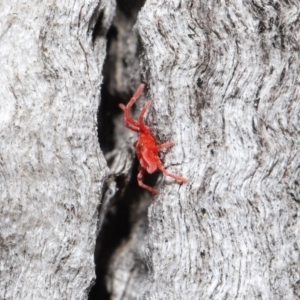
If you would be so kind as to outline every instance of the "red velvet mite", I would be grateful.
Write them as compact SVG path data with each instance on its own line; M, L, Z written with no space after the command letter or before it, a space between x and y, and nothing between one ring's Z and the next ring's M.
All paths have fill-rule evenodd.
M161 161L158 155L158 150L175 145L173 142L168 142L163 144L157 145L155 139L151 133L149 127L145 125L143 119L146 112L152 102L150 100L146 102L140 114L138 121L133 120L130 115L130 109L135 102L142 93L144 89L145 85L141 83L138 88L126 106L120 103L119 106L124 112L124 124L125 126L138 134L138 140L134 144L139 162L140 164L139 168L139 172L137 178L139 186L147 190L156 195L158 191L151 187L143 183L144 172L147 172L151 174L155 172L158 168L166 175L175 179L180 182L186 182L187 179L171 173L166 170L163 166Z

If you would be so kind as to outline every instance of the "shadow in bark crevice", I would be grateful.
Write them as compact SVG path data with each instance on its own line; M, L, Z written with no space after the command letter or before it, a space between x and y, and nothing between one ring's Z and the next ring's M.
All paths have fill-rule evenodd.
M145 201L145 193L149 193L138 186L136 178L138 170L138 162L135 158L132 170L132 176L128 184L124 183L124 178L120 177L116 177L116 182L120 189L111 200L109 207L106 213L104 221L98 235L95 252L96 276L96 282L89 295L89 300L97 300L95 299L108 300L111 296L107 286L107 276L110 276L110 269L113 257L118 249L118 252L124 244L126 248L126 242L129 241L132 229L141 218L144 219L145 227L148 227L147 219L147 208L150 203L140 203ZM154 184L158 176L158 172L153 176L145 177L145 182L150 185ZM148 273L147 266L143 264L139 267L145 269L145 273ZM122 191L122 187L126 184L126 189ZM140 209L143 205L146 209Z
M138 44L138 39L133 35L132 28L136 20L137 15L145 0L131 0L133 1L118 0L116 14L119 18L114 20L112 25L107 32L107 55L103 69L103 83L101 91L101 103L98 113L98 137L101 149L104 155L113 153L117 146L116 140L120 133L116 131L116 119L122 119L122 112L118 106L119 103L126 103L131 96L133 82L139 82L139 70L138 46L133 44L135 40ZM95 253L96 277L95 285L91 289L89 293L89 300L101 299L102 300L107 300L111 298L110 292L107 286L107 277L110 270L113 256L125 241L129 239L132 229L138 220L144 219L147 223L147 209L142 210L142 215L134 211L140 204L143 200L145 191L139 188L136 180L138 169L138 163L136 158L131 169L131 174L126 175L122 174L111 174L107 181L103 194L103 198L99 207L99 215L104 214L104 219L99 224ZM95 31L92 36L94 41L101 31L101 19L104 17L100 14L98 20L95 25ZM131 47L127 52L126 48L116 52L120 45L126 47L125 40L127 27L132 30L128 33ZM146 178L146 183L151 184L155 183L157 176ZM132 72L132 64L136 65L133 69L138 70L136 73ZM108 196L110 189L113 189L112 196ZM135 74L129 79L127 73ZM129 25L121 24L127 21ZM121 73L119 69L121 63ZM117 84L122 81L122 85ZM110 165L109 158L107 163Z
M97 239L95 252L96 276L96 281L89 295L89 300L95 300L97 299L106 300L110 299L110 294L106 285L106 278L109 268L111 257L118 248L124 239L128 238L130 231L130 224L129 220L130 216L130 202L122 197L123 198L116 199L118 195L115 195L105 216L105 218L101 228ZM122 177L116 180L122 181Z

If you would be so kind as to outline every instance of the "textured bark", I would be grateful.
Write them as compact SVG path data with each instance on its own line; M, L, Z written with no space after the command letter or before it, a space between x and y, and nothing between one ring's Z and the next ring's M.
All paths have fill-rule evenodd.
M114 106L135 89L139 79L137 51L140 47L141 75L148 88L137 104L139 109L148 97L154 101L146 120L158 142L175 141L174 147L161 152L162 161L169 171L189 178L188 184L180 184L169 178L160 175L156 186L160 193L156 198L136 187L133 178L124 194L121 187L128 183L135 136L123 127L121 113L113 116L114 137L113 148L106 148L106 157L110 166L110 175L100 211L100 225L105 222L104 217L114 197L129 211L126 226L131 227L108 257L104 256L106 288L113 299L300 299L299 220L299 143L299 71L300 13L298 1L245 1L147 0L135 25L136 37L132 34L133 20L136 13L133 3L143 4L141 0L129 2L119 0L120 9L114 22L118 36L111 43L111 54L105 74L111 78L104 86L114 99ZM0 201L0 299L84 299L94 275L93 256L96 230L97 212L104 180L107 175L106 163L99 149L96 133L96 117L105 47L105 30L109 26L114 8L113 1L50 2L46 5L39 2L14 1L0 4L0 59L1 63L0 152ZM107 231L100 240L102 244L96 257L112 249L105 247L110 237ZM96 24L99 15L101 22Z
M164 163L168 170L188 178L188 184L179 184L167 177L160 177L156 186L160 192L149 209L149 233L143 250L150 273L149 277L136 286L131 282L143 278L135 270L137 264L129 252L140 252L137 241L135 250L128 250L137 239L140 229L135 227L130 236L113 258L108 281L112 299L296 299L300 296L300 272L299 249L300 228L299 207L300 203L299 186L300 145L299 118L300 111L299 92L299 71L300 13L298 1L220 1L148 0L139 14L136 29L142 45L141 61L143 78L148 88L148 98L153 99L153 106L146 120L159 142L173 141L177 144L166 152Z
M100 85L102 80L101 73L105 52L105 32L111 21L114 9L114 1L22 1L0 1L0 59L1 63L0 108L0 129L1 133L0 150L0 281L0 299L87 299L87 291L95 278L93 256L94 252L97 224L97 210L100 200L103 181L107 173L106 163L100 151L97 135L97 124L96 119L99 102Z

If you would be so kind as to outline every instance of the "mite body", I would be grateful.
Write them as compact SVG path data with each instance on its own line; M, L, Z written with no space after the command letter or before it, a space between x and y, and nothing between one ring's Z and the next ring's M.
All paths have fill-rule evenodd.
M152 101L147 101L142 110L139 117L138 121L133 120L130 115L130 109L136 101L143 91L145 86L144 84L140 84L138 88L126 106L122 104L119 104L119 107L123 110L124 114L124 124L125 126L138 134L138 139L134 144L139 162L140 164L139 168L139 172L137 178L139 186L147 190L156 195L158 191L151 187L143 183L144 172L147 172L151 174L155 172L158 168L166 175L175 179L180 182L186 182L187 179L171 173L166 170L163 166L161 161L158 155L158 150L164 148L173 146L175 144L173 142L169 142L162 144L158 145L150 131L149 127L144 124L144 116Z

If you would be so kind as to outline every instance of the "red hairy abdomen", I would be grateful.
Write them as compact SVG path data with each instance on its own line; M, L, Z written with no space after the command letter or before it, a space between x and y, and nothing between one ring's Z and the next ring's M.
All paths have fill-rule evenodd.
M147 170L147 172L151 174L152 173L157 169L157 164L158 154L154 138L152 136L146 135L141 134L136 144L136 152L139 160L142 167Z

